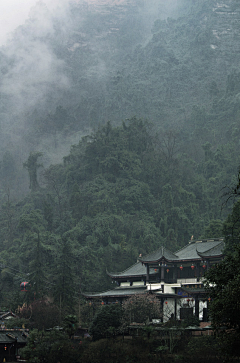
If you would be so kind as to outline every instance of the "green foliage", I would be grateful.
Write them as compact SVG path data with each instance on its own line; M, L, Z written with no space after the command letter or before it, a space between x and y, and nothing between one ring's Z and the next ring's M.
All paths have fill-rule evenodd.
M211 298L210 307L211 320L216 328L223 326L233 329L238 332L240 328L240 307L238 298L240 282L240 270L239 266L240 256L239 231L239 205L240 207L239 199L236 199L231 212L227 218L223 225L223 231L225 238L226 245L225 246L225 250L226 256L222 261L207 272L207 287ZM229 189L227 195L229 199L239 197L238 188L239 190L239 173L238 176L238 180L235 184L234 188Z
M211 319L215 327L225 326L239 330L240 326L240 306L239 301L240 271L239 265L240 257L240 246L237 244L234 248L232 253L227 255L222 262L214 266L211 270L207 272L207 287L211 298L210 309Z
M92 336L93 340L98 340L110 335L114 335L117 332L121 325L122 312L122 308L121 305L115 304L111 304L113 305L103 305L102 308L98 311L94 317L92 322L89 328L89 334Z
M5 325L7 329L13 329L17 327L18 328L23 328L29 329L31 327L31 323L30 323L29 319L22 318L16 317L18 318L12 318L5 321Z
M197 339L193 338L189 341L186 348L186 352L191 356L193 355L197 357L200 356L205 360L208 361L209 358L213 358L217 359L219 352L221 348L219 343L221 341L214 336L202 336L197 338Z
M154 363L158 362L163 361L163 356L161 352L156 352L157 345L150 340L143 340L139 338L132 341L128 340L106 339L102 339L98 341L92 342L84 346L83 352L81 356L81 362L85 363L100 362L113 362L113 361L117 363L126 362L132 363L137 362L142 363L150 361ZM173 356L168 361L167 357L164 357L164 362L170 362L173 360Z
M30 334L28 338L28 343L25 348L21 349L20 354L26 359L30 362L40 363L42 362L55 363L53 362L63 361L67 363L79 361L79 356L80 346L76 344L72 341L68 339L67 335L57 330L52 330L48 332L41 332L37 330L33 330Z
M222 234L221 225L231 210L230 202L221 208L222 188L235 182L235 173L239 163L239 117L240 113L238 41L237 37L239 17L238 2L227 0L224 8L216 5L213 1L181 1L177 6L177 11L165 1L152 1L151 7L141 0L117 6L107 5L103 8L85 7L73 1L69 6L68 14L62 21L46 12L52 25L52 33L40 37L37 17L16 30L13 40L2 51L0 59L3 84L10 86L19 69L32 69L22 64L23 59L33 59L35 44L42 44L51 54L51 75L57 77L57 82L47 75L47 80L24 88L24 102L2 90L0 105L1 121L0 180L0 240L2 269L0 275L0 305L16 307L34 299L34 294L51 296L60 309L62 317L66 313L75 313L77 295L82 291L103 290L112 286L105 270L119 272L135 262L139 253L145 254L163 245L174 251L186 244L191 237L218 237ZM236 202L233 212L222 226L229 250L239 238L239 206ZM20 281L31 279L32 292L24 295L19 292ZM21 48L23 53L13 52L9 47L19 46L20 41L27 45ZM31 193L26 194L26 169L29 175ZM22 169L22 159L31 150L41 150L30 153ZM34 93L38 95L36 103L31 101ZM45 168L41 176L39 172L44 163ZM25 109L29 103L33 112ZM30 75L22 74L24 80Z
M76 316L74 315L68 315L64 317L63 321L63 325L65 332L69 335L70 339L71 337L77 329L77 325L78 321Z
M223 234L223 223L222 221L218 219L219 220L211 220L209 224L209 225L206 226L205 231L205 238L217 238Z
M199 319L194 315L195 316L191 316L186 319L185 318L183 322L181 322L181 327L185 328L189 326L199 326L200 324Z
M153 126L148 122L135 117L124 122L119 126L114 126L109 122L90 135L81 139L78 144L73 146L62 164L52 165L45 169L41 181L42 187L29 195L16 205L12 202L8 193L0 211L0 244L3 248L2 257L5 266L9 265L19 271L25 277L7 278L0 274L0 282L3 287L0 298L8 304L11 299L11 291L17 291L22 280L31 282L31 290L27 294L14 297L14 306L20 305L37 297L51 296L59 307L60 321L64 315L75 312L79 291L100 291L111 287L106 270L114 272L122 271L136 261L137 255L149 253L163 244L173 251L186 244L192 234L196 237L206 235L210 237L219 236L221 221L229 210L228 205L221 215L218 200L220 185L227 182L231 175L227 175L224 165L231 165L229 155L233 153L230 146L216 148L209 142L202 143L201 152L205 154L201 162L195 161L182 151L182 143L181 134L175 131L162 131L155 135ZM196 107L194 117L201 119L204 115ZM34 162L38 166L38 153ZM213 172L211 162L216 166ZM11 241L10 250L7 241Z
M160 346L156 348L156 352L160 353L164 353L164 352L168 351L169 348L167 346L163 345Z
M59 251L58 255L55 260L56 272L56 276L54 280L53 280L55 285L53 289L55 301L59 303L61 311L60 312L62 316L68 312L69 314L72 310L72 307L74 303L74 277L73 273L74 259L72 247L70 239L64 238L59 242Z
M239 359L240 353L239 341L240 335L239 331L234 331L236 330L231 331L221 332L220 333L217 338L217 343L216 341L215 346L217 345L218 347L218 351L220 351L225 361L232 361L236 359Z
M225 237L226 245L226 249L229 251L234 251L235 246L239 243L240 237L240 225L239 221L240 211L240 200L238 200L233 206L232 213L228 216L223 225L223 232Z

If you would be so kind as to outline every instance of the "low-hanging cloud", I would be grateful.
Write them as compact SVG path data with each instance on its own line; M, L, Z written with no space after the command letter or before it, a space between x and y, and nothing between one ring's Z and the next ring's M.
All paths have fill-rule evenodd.
M7 40L11 38L11 34L18 26L23 25L28 18L32 8L37 4L37 2L42 2L36 0L1 0L0 25L0 46L6 44ZM44 0L43 2L45 3L50 11L57 11L56 9L62 8L68 4L68 0Z
M47 93L50 87L64 88L70 86L67 77L62 73L63 61L56 56L52 50L51 41L55 31L53 14L43 2L39 2L29 13L29 17L24 24L18 27L12 34L11 40L1 50L2 55L5 59L7 64L2 69L2 73L0 83L0 90L3 95L14 97L14 105L17 105L17 112L21 111L26 107L31 108L41 101ZM11 112L14 112L14 108L11 104Z
M67 97L70 107L75 107L79 103L84 106L85 99L89 105L95 94L95 102L101 102L101 90L105 89L105 79L116 73L118 65L114 63L111 69L107 66L104 49L111 49L112 45L107 43L109 38L105 35L111 33L107 23L101 34L101 22L103 18L99 17L99 6L109 4L114 6L138 2L138 0L71 0L47 0L35 2L35 0L13 0L17 10L20 3L25 11L28 6L28 14L19 11L18 23L13 21L11 31L15 23L17 27L13 32L4 46L0 47L0 145L0 161L2 152L6 147L17 150L21 147L21 153L16 151L17 156L21 156L20 165L26 158L28 153L34 145L29 142L23 145L22 140L29 140L28 132L29 120L35 110L40 111L40 117L45 117L47 113L55 113L56 106L63 105ZM144 6L139 9L138 20L142 19L142 23L147 34L145 40L151 37L151 26L157 17L164 18L168 17L168 11L173 12L176 0L143 0ZM75 140L65 140L64 150L59 151L55 149L50 151L59 157L66 155L66 150ZM56 145L56 140L51 144L50 136L44 140L40 131L42 150L46 150L46 144L51 150L52 144ZM74 3L80 6L74 19ZM30 127L34 127L39 119L36 118ZM82 13L80 9L86 9L85 19ZM73 58L75 63L72 69L70 63ZM87 115L82 123L88 124ZM113 45L113 50L117 49L117 45ZM73 99L69 101L69 93ZM92 28L90 23L94 19ZM58 137L65 137L65 135L58 135ZM94 16L90 15L93 9ZM81 120L85 117L84 111ZM59 144L63 145L62 140Z

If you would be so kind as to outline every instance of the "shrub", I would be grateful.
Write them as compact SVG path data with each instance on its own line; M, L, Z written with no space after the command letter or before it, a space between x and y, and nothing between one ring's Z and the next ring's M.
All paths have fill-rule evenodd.
M122 307L119 305L113 304L115 305L104 305L96 314L90 326L89 331L90 335L92 336L93 340L96 340L101 339L108 336L115 336L121 324L122 314Z

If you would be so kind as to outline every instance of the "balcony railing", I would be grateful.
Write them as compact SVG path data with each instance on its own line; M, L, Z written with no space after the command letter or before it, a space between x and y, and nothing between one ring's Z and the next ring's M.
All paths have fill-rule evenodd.
M199 282L199 278L179 278L181 279L177 279L177 283L184 284L197 283Z
M203 277L185 278L178 278L172 279L174 278L169 278L165 276L165 278L163 282L169 284L177 284L175 283L182 284L194 284L201 283L205 280L204 279ZM154 284L159 283L161 283L161 280L159 279L150 279L149 282L150 283Z

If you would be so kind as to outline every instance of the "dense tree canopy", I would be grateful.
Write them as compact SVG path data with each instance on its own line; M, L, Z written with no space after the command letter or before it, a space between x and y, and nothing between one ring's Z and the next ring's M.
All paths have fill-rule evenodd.
M180 136L173 131L155 133L155 127L147 121L135 118L123 122L121 126L114 126L109 122L90 135L82 138L78 144L72 146L69 155L64 157L63 163L52 165L44 169L39 180L38 188L31 188L31 192L19 203L14 206L8 198L2 208L0 221L3 227L0 234L0 244L2 248L2 263L19 273L6 278L6 274L2 275L1 282L5 288L2 294L3 304L19 304L24 295L17 292L21 280L30 282L31 290L26 296L43 297L49 294L58 305L62 316L78 306L81 291L103 290L111 286L106 270L115 272L123 270L136 261L137 255L149 253L163 244L174 251L187 243L192 235L199 237L215 237L222 232L222 220L229 210L227 206L221 213L218 188L231 177L222 166L222 149L214 150L209 143L203 145L205 160L198 163L182 152ZM35 175L39 165L37 161L41 155L37 152L30 155L26 165L31 168L30 161L34 155L33 167ZM208 165L211 159L217 169L212 170ZM12 289L17 293L15 300L10 299ZM7 240L12 241L11 248L7 250ZM215 177L218 169L219 178Z
M105 337L111 336L119 331L122 321L122 308L120 304L119 305L115 304L116 305L108 305L102 306L99 310L95 315L91 323L89 330L89 332L93 338L93 340L97 340L101 339Z
M235 355L239 356L240 317L239 291L240 287L240 268L239 219L239 172L237 180L233 187L229 187L225 197L234 200L232 211L228 216L223 225L223 234L225 238L225 257L220 263L215 265L206 273L207 280L206 287L209 293L211 299L209 304L211 320L213 325L216 329L223 328L222 337L220 346L224 353L225 354Z
M0 305L14 308L31 299L48 296L57 304L61 315L79 309L81 291L102 290L111 286L105 270L116 272L123 270L136 261L140 253L145 254L163 245L174 251L186 244L192 235L196 238L218 237L224 232L229 247L238 237L238 227L232 232L232 225L238 226L238 202L234 207L233 213L223 222L231 211L229 202L222 209L222 188L235 182L236 171L239 166L239 46L238 41L239 5L237 1L226 0L224 8L215 1L178 1L177 11L165 1L158 0L151 9L145 1L128 1L119 7L112 6L87 8L78 2L71 2L64 17L52 16L44 4L38 4L29 21L16 30L10 43L1 49L0 60L2 82L0 86L1 147L0 152L0 246L1 250L0 271ZM32 290L26 293L18 290L21 281L27 281ZM39 26L46 18L49 26L39 33Z
M211 298L210 306L211 314L211 319L214 325L217 327L225 326L239 330L240 328L240 306L239 299L240 277L240 246L238 245L234 247L234 252L226 256L224 260L219 264L215 266L212 270L208 272L207 276L209 283L208 287Z

